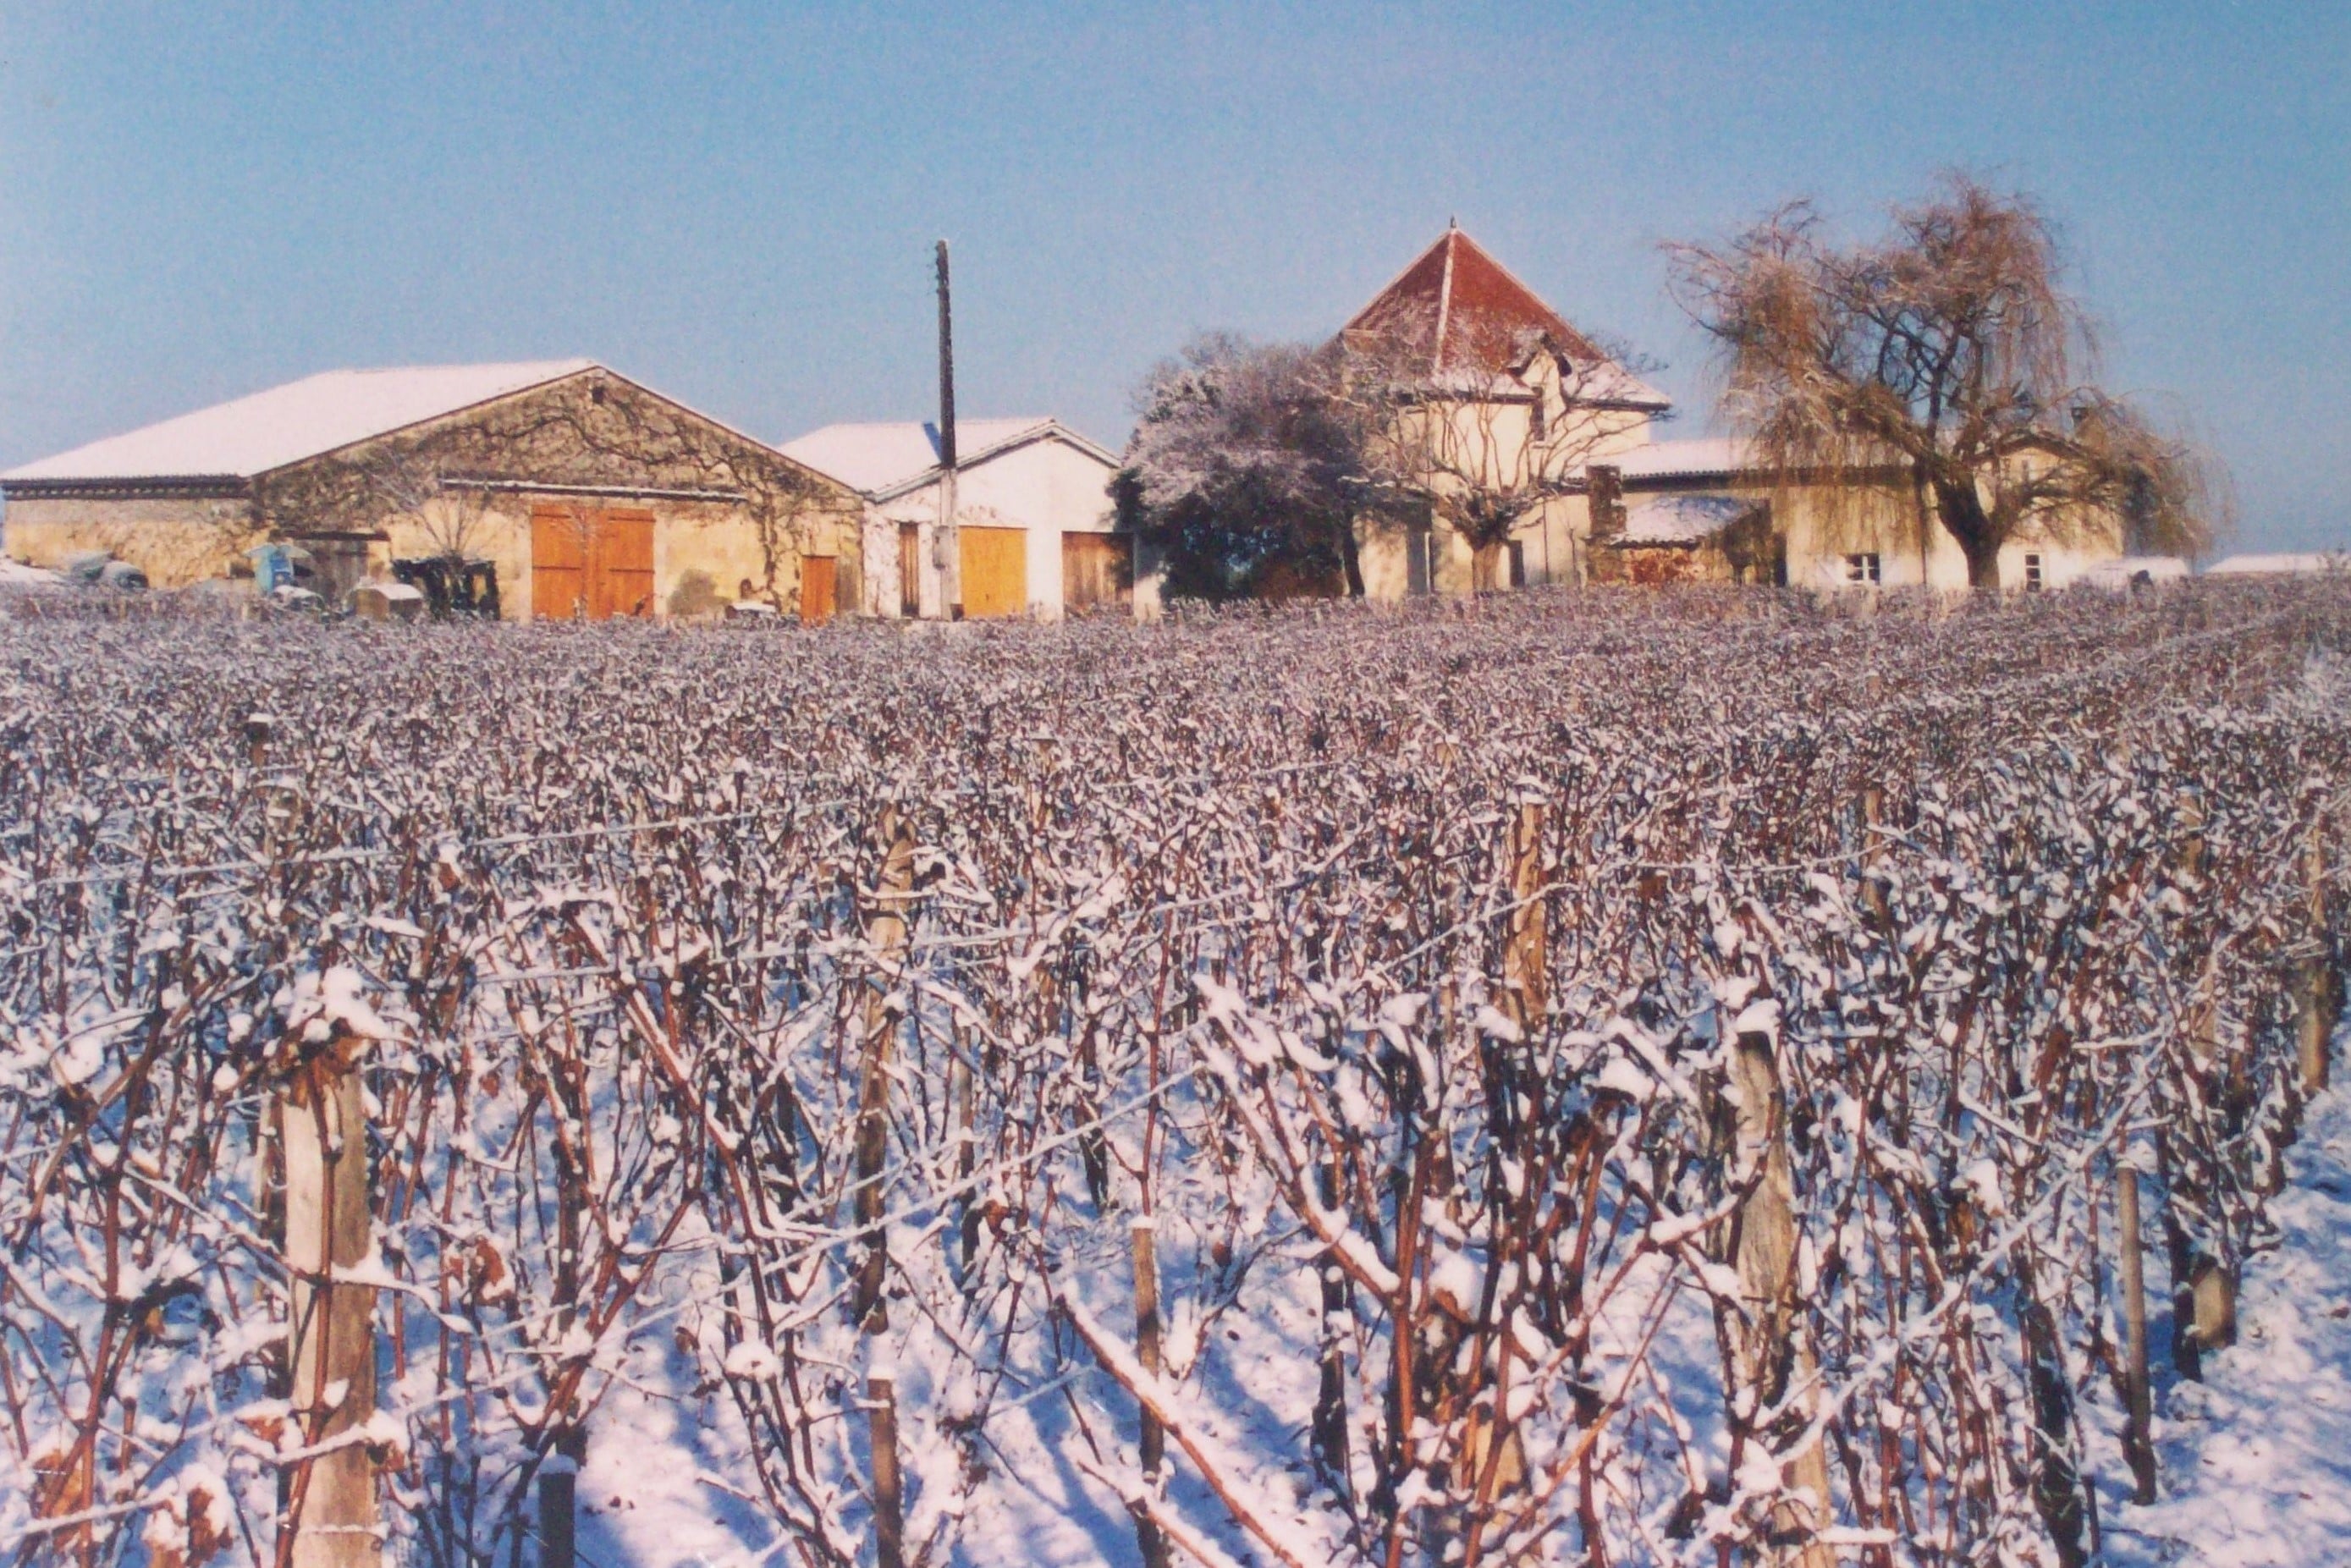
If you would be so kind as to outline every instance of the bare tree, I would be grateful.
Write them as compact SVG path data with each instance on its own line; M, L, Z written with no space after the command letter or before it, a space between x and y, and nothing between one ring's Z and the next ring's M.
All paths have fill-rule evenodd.
M2001 547L2028 534L2058 540L2118 528L2131 549L2199 552L2213 534L2204 467L2188 444L2163 434L2140 409L2093 384L2097 346L2084 309L2063 290L2064 262L2053 226L2029 197L2000 194L1965 174L1951 174L1924 204L1896 210L1886 239L1845 248L1830 240L1809 203L1788 204L1719 246L1685 242L1669 246L1684 306L1718 344L1726 373L1726 412L1777 486L1830 475L1832 505L1853 505L1869 486L1910 488L1965 555L1972 587L1996 588Z
M431 556L455 564L471 559L485 543L490 518L491 492L482 485L464 483L474 476L452 471L444 453L433 446L387 445L367 463L367 479L375 506L386 517L406 519L424 537Z

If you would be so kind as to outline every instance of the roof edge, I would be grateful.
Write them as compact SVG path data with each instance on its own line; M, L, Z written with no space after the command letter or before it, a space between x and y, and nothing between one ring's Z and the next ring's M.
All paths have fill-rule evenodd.
M1050 416L992 444L967 455L960 454L955 468L959 475L1019 448L1043 441L1057 439L1114 470L1121 465L1116 455L1081 434L1062 423L1058 418ZM917 473L872 490L858 492L872 504L884 504L937 482L944 474L944 465L935 463Z
M9 499L118 498L245 498L250 495L251 479L238 475L162 475L123 478L60 478L0 479L0 496Z

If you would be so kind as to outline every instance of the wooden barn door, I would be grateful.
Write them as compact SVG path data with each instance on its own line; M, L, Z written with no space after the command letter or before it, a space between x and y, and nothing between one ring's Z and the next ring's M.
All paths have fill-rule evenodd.
M614 510L598 515L590 562L590 618L646 615L653 611L653 515L649 512Z
M836 559L831 557L803 556L800 564L800 619L806 624L819 624L831 621L836 611Z
M898 542L900 613L904 618L917 618L921 612L921 525L914 522L903 522L899 525Z
M532 618L567 620L578 615L595 620L650 612L653 596L653 514L639 510L600 510L543 503L532 508Z
M1065 609L1074 612L1126 606L1130 601L1132 577L1128 538L1117 535L1069 532L1062 534L1063 599Z
M591 516L558 506L534 506L532 512L532 615L535 620L571 619L584 605Z
M1024 613L1028 603L1026 575L1027 529L1013 528L986 528L965 526L958 530L961 552L964 614L968 618L1015 616Z

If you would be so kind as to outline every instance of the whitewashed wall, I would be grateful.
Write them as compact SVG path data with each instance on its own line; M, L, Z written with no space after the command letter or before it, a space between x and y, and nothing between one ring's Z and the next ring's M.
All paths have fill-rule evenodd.
M1040 619L1059 619L1064 607L1061 537L1067 532L1108 533L1114 528L1114 510L1108 488L1114 468L1064 441L1049 438L1032 442L957 472L956 519L959 526L1022 528L1027 531L1026 588L1030 614ZM902 521L923 527L923 614L940 614L938 573L932 563L932 533L940 512L938 487L933 484L872 508L869 547L879 547L874 560L886 566L869 574L876 586L872 612L885 615L898 614L897 528Z

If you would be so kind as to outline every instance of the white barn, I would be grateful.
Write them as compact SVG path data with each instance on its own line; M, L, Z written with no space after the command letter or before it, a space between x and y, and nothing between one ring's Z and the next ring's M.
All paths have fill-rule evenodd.
M856 490L865 499L865 613L889 618L1027 617L1053 620L1067 612L1126 608L1132 600L1133 565L1129 537L1113 532L1115 516L1109 487L1119 463L1111 452L1050 417L958 420L954 549L959 551L961 603L946 602L948 576L941 570L938 529L943 506L943 476L937 426L917 422L829 424L783 444L784 455Z

